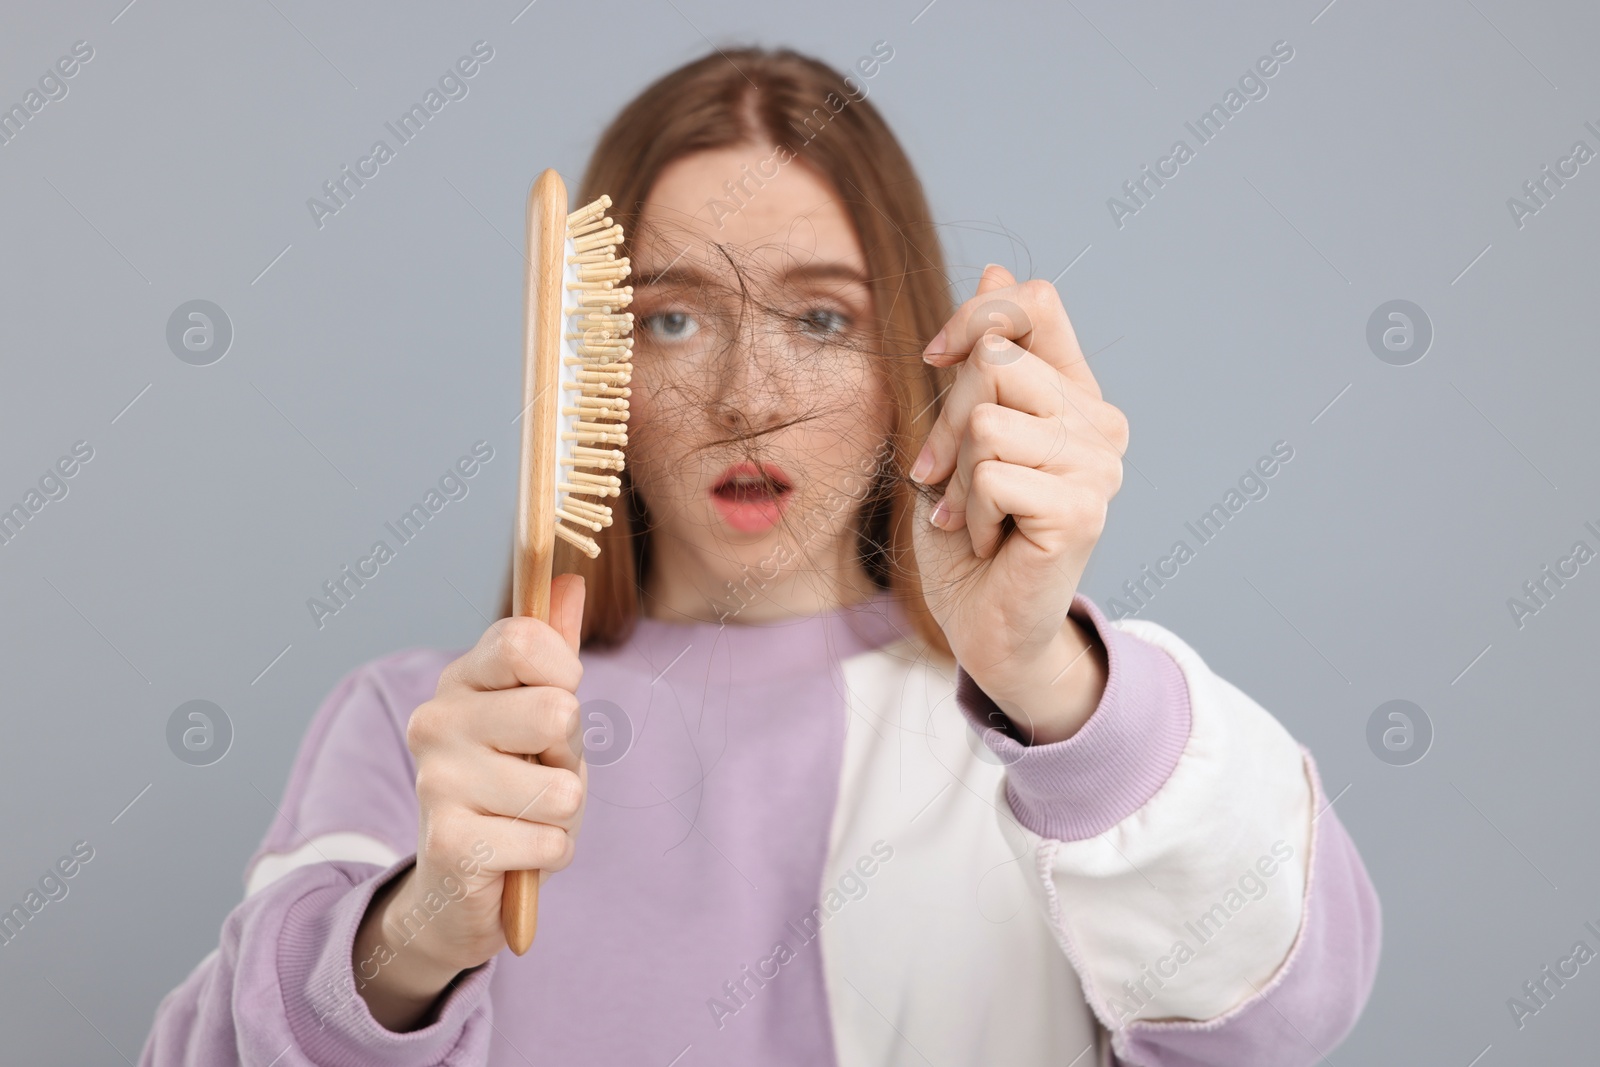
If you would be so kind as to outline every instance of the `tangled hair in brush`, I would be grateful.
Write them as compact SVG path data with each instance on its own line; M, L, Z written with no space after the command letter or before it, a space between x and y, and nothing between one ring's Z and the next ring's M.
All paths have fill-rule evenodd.
M882 380L893 410L888 435L877 451L856 511L856 542L865 571L899 602L920 639L940 656L949 658L949 646L927 607L911 540L916 494L928 491L910 481L906 473L938 414L938 400L952 372L927 367L920 351L953 312L943 257L921 184L899 143L857 85L824 63L788 50L742 49L714 52L662 76L626 105L602 135L591 156L576 201L585 202L606 193L614 200L610 212L631 240L653 185L667 165L694 152L743 145L783 148L832 185L856 232L865 255L875 321L861 324L847 343L861 352ZM584 575L587 589L583 636L584 645L610 646L625 641L641 611L641 589L652 562L650 521L624 470L624 493L616 503L616 522L596 536L603 550L595 560L566 545L559 546L554 569ZM730 325L728 337L772 336L749 330L747 321L765 316L759 268L726 249L732 283L723 303L746 326ZM739 450L744 440L717 442Z

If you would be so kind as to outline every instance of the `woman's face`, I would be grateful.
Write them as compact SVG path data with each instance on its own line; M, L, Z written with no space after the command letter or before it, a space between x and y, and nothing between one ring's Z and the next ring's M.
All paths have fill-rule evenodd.
M873 306L860 239L834 188L786 150L743 146L694 153L665 167L648 197L632 243L636 349L628 465L651 524L653 560L648 592L664 611L712 618L742 612L746 622L850 599L849 588L864 589L852 534L891 421L886 385L874 364Z

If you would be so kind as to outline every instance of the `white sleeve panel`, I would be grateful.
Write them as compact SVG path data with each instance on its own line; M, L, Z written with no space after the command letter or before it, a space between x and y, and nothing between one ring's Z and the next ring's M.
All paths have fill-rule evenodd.
M1190 738L1170 778L1142 808L1098 837L1075 842L1043 841L1039 868L1049 919L1080 976L1090 1005L1105 1024L1116 1029L1135 1019L1211 1019L1242 1003L1266 984L1289 953L1299 930L1309 861L1313 790L1304 753L1282 725L1244 693L1211 672L1193 650L1167 630L1146 621L1127 621L1117 627L1162 649L1176 661L1188 686L1191 709Z
M253 895L293 870L314 863L337 861L358 861L382 868L390 867L400 858L398 853L385 843L365 834L354 832L336 832L317 836L289 853L268 853L260 856L250 870L247 879L246 898Z

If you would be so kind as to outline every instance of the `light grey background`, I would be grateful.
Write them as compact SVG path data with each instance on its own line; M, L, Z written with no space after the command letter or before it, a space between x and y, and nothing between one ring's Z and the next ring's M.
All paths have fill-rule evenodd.
M1591 163L1519 230L1505 202L1600 122L1594 58L1600 12L1581 3L1335 1L1228 4L797 3L765 6L674 0L580 6L556 0L459 5L112 0L8 7L0 27L0 103L10 106L78 39L96 56L0 155L0 505L11 506L80 438L95 457L0 555L3 602L0 903L10 906L79 838L97 855L0 955L0 1012L11 1062L78 1064L135 1060L157 1003L213 947L313 710L341 674L399 646L470 643L498 602L512 519L523 200L530 178L548 164L575 178L602 123L645 82L717 43L789 44L845 66L886 40L895 56L867 86L921 169L964 297L987 260L1057 281L1100 381L1134 426L1127 478L1084 588L1104 604L1281 439L1296 458L1158 594L1145 615L1174 629L1309 745L1383 897L1383 965L1366 1016L1332 1063L1572 1063L1591 1053L1600 968L1590 965L1519 1033L1505 1001L1600 921L1600 869L1593 846L1600 564L1589 565L1519 630L1505 602L1600 520L1594 416L1600 162ZM497 456L428 529L319 632L304 604L481 437ZM319 231L304 203L480 39L495 51L469 88ZM1295 58L1121 230L1106 204L1280 39ZM1395 697L1417 702L1434 723L1433 751L1413 766L1386 766L1366 746L1368 715ZM1436 334L1427 357L1407 368L1380 363L1364 340L1371 311L1397 297L1425 308ZM219 303L236 330L230 353L207 368L181 363L164 341L168 315L192 298ZM192 698L222 705L236 734L221 763L189 767L167 749L168 716ZM575 46L599 27L615 76L598 86Z

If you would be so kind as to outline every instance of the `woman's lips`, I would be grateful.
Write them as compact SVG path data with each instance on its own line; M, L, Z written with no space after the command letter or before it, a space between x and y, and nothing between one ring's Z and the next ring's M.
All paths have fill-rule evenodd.
M712 501L725 523L741 533L760 533L769 530L779 522L792 492L792 483L781 469L770 463L757 464L745 462L730 466L719 477L710 490Z

